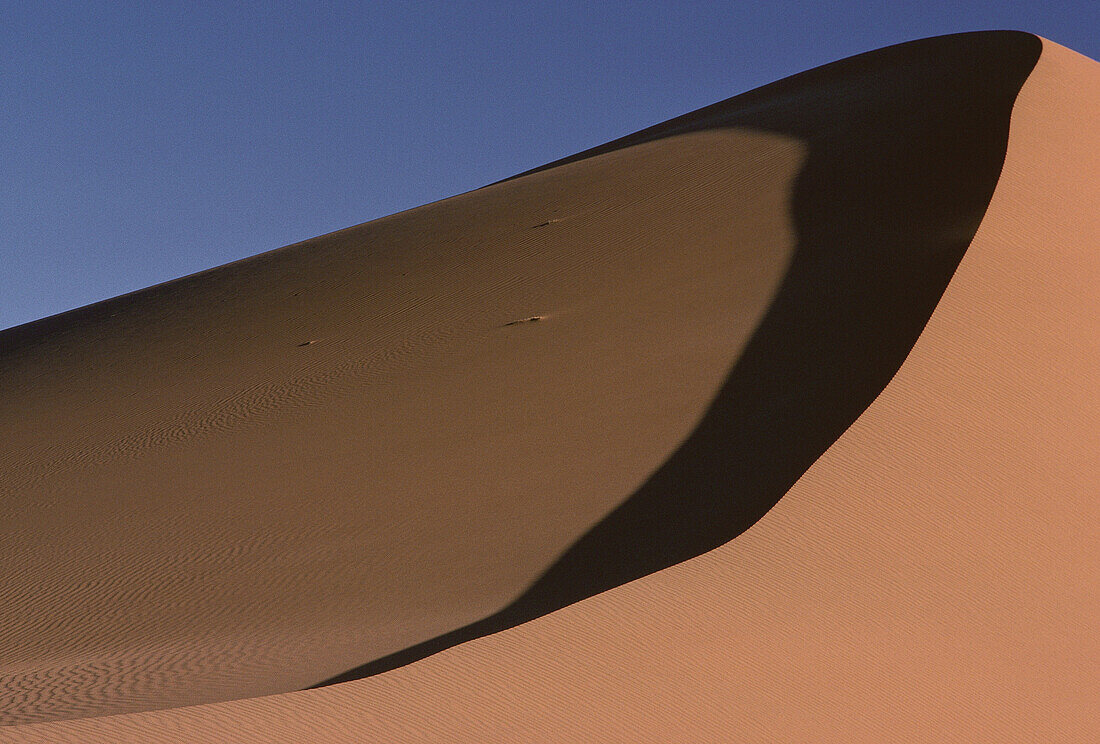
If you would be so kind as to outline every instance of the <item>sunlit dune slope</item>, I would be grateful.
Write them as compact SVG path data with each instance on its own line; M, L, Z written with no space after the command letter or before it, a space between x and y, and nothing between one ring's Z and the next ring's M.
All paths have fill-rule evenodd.
M889 48L813 70L500 184L0 334L0 478L4 557L0 565L0 722L21 725L0 729L0 741L666 741L1088 741L1097 702L1097 492L1100 481L1100 253L1098 249L1100 66L1033 35L1004 32L942 37Z

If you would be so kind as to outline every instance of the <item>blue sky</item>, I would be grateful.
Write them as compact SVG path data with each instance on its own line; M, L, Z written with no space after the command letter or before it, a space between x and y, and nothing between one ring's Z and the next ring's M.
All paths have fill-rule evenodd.
M955 31L1008 28L1032 31L1095 58L1100 57L1100 0L908 2L903 0L814 2L500 2L230 3L216 2L48 2L4 3L0 16L0 328L8 327L459 193L820 64L893 43Z

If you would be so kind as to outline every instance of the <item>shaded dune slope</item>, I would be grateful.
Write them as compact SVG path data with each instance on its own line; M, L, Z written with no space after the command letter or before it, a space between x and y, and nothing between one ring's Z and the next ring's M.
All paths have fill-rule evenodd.
M808 145L808 155L794 186L790 209L798 239L785 275L767 311L704 416L688 438L634 494L591 529L513 603L488 618L327 680L331 684L386 671L469 639L515 625L710 550L736 537L761 518L881 391L900 366L932 312L975 233L998 180L1007 145L1010 114L1015 97L1040 55L1040 40L1025 34L949 36L888 48L803 73L563 161L572 162L667 137L717 127L748 127L795 137Z
M1095 506L1097 397L1073 382L1096 372L1097 308L1085 301L1095 278L1095 150L1075 146L1076 130L1100 102L1095 64L1023 33L990 33L926 39L828 65L476 192L0 334L0 423L11 438L0 459L6 565L0 568L0 721L80 720L0 729L0 740L423 740L605 740L769 738L836 741L1077 739L1087 724L1095 654L1083 639ZM91 716L239 698L246 700L104 718ZM267 697L254 696L363 677L356 682Z

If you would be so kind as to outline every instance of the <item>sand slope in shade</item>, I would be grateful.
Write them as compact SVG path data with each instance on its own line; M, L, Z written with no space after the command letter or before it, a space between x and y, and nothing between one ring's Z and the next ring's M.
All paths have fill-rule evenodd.
M4 417L15 446L4 451L5 523L22 527L8 533L0 679L0 714L6 723L164 707L299 689L492 613L519 593L594 522L621 501L686 437L775 291L794 243L785 205L804 153L799 143L765 133L693 136L582 166L468 195L84 311L36 334L6 357L6 389L18 388ZM727 218L731 196L746 210L745 219ZM508 324L538 314L538 323Z
M249 261L5 334L3 419L18 447L3 454L6 520L20 524L6 571L0 665L9 722L74 717L260 694L308 684L472 623L506 605L668 463L704 422L728 373L765 325L799 249L798 215L787 207L813 154L813 142L769 131L703 130L618 149ZM1097 508L1100 351L1099 150L1088 127L1100 105L1100 67L1045 41L1040 58L1014 103L1004 168L976 233L966 254L896 376L767 514L737 538L708 553L526 622L376 676L314 690L191 707L0 729L0 741L545 740L1088 741L1097 700ZM859 96L840 79L824 77L820 95ZM917 44L910 62L936 64ZM14 400L41 415L18 415ZM546 321L505 325L537 314Z

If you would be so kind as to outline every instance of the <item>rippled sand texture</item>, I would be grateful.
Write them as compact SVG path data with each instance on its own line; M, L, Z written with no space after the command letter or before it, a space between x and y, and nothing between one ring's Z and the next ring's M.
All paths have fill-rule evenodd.
M0 478L4 560L0 565L0 722L0 741L1089 741L1095 733L1098 486L1100 482L1100 228L1099 65L1028 34L991 33L922 40L817 69L501 184L0 334Z

